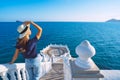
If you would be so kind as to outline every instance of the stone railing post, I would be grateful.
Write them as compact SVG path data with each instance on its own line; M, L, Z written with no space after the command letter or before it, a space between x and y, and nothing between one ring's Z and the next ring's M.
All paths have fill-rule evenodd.
M89 41L86 40L84 41L79 45L76 47L76 52L79 57L75 59L68 60L68 63L64 62L64 69L65 73L64 77L65 76L64 80L101 80L104 76L101 74L99 69L96 65L91 58L92 57L95 55L95 48L91 45ZM67 65L69 64L69 66L65 66ZM71 76L68 76L69 75ZM67 79L68 78L70 79Z
M63 61L63 66L64 76L64 80L72 80L71 70L69 62L69 59L68 58L64 58Z

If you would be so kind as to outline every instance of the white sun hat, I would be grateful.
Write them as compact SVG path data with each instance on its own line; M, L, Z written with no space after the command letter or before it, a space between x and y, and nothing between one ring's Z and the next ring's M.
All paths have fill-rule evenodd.
M17 30L20 35L19 34L19 39L23 38L26 34L28 29L28 28L25 24L21 24L23 25L18 26Z

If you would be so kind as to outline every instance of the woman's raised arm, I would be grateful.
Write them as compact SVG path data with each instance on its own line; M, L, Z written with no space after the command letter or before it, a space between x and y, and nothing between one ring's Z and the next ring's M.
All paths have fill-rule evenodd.
M40 39L42 32L42 28L38 25L35 23L31 21L31 23L36 29L37 27L38 33L36 35L37 39Z

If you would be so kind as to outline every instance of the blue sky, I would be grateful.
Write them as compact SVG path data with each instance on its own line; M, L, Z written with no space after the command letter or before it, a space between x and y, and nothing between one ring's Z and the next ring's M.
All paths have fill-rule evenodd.
M14 21L19 20L23 21L27 20L40 21L96 21L94 22L101 21L105 21L112 18L120 19L120 0L1 0L0 3L0 21Z

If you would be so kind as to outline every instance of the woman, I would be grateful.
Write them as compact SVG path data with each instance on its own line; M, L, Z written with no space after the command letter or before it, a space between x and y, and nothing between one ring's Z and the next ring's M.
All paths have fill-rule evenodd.
M39 80L40 76L40 62L41 58L39 54L37 54L36 49L36 47L37 43L41 36L42 32L42 28L33 22L29 21L25 21L27 22L24 22L24 24L20 25L17 30L19 33L20 34L16 45L16 49L13 57L10 63L10 64L14 63L17 58L19 53L23 53L22 54L25 59L25 64L28 75L28 78L30 78L26 80ZM32 24L38 31L36 35L31 40L30 38L31 32L30 28L30 24Z

